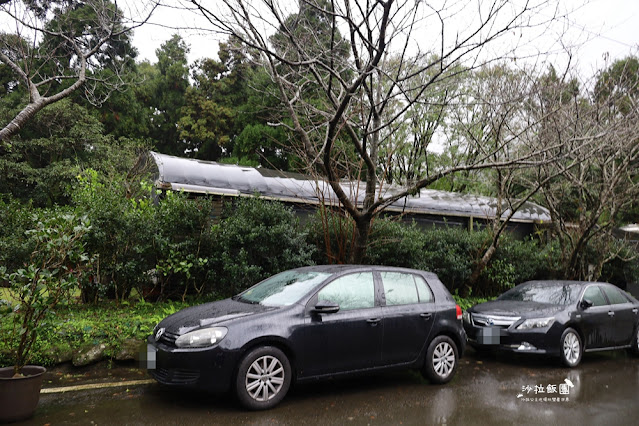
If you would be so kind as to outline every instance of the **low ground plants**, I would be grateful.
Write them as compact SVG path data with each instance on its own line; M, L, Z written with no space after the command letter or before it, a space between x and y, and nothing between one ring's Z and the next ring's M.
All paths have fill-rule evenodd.
M123 342L129 339L136 339L142 341L152 332L154 326L163 318L191 304L203 302L191 300L187 302L177 301L149 303L142 301L104 302L99 305L71 304L60 306L54 311L49 312L43 319L37 338L34 343L28 362L48 366L55 364L61 354L76 351L89 345L105 344L107 348L105 355L111 358L115 357ZM0 364L7 364L11 357L11 346L3 339L0 343ZM0 333L5 334L8 330L9 324L4 322L0 326Z

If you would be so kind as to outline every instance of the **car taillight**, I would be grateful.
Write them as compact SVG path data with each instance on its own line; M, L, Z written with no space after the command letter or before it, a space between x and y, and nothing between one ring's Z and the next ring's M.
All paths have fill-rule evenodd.
M457 320L462 320L462 310L460 306L458 305L456 305L456 312Z

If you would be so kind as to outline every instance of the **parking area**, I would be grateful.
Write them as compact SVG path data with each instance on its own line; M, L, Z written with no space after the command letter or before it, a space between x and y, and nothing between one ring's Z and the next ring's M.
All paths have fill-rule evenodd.
M72 372L56 369L49 372L46 387L82 386L88 383L113 383L133 381L129 386L104 387L43 394L36 415L25 424L39 425L48 424L223 424L227 425L330 424L515 424L634 424L639 413L636 394L639 390L639 361L620 351L616 352L587 354L577 368L567 369L560 366L557 360L526 356L513 357L505 354L479 355L470 348L461 362L457 376L451 383L441 386L431 386L416 373L400 372L352 379L327 381L295 387L284 401L272 410L257 412L243 411L231 397L166 389L155 383L145 383L145 373L123 366L107 369L105 365Z

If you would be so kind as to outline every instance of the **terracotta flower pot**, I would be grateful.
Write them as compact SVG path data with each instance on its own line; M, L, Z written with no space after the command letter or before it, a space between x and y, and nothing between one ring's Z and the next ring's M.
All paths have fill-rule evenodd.
M39 399L43 376L46 371L45 367L35 366L24 366L21 371L22 377L13 377L13 367L0 368L0 423L11 422L27 419L33 415L36 409Z

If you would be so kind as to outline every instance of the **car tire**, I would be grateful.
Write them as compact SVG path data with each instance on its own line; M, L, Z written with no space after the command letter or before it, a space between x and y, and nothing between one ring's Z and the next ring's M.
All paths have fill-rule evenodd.
M422 373L424 377L428 379L431 383L438 384L443 384L449 382L454 377L458 363L458 350L456 345L450 337L446 336L439 336L432 340L427 350Z
M583 354L583 346L581 338L576 330L569 327L563 331L560 341L560 355L563 365L570 368L577 366L580 362Z
M254 349L244 356L238 367L235 384L235 393L241 405L251 410L263 410L272 408L284 398L291 384L291 366L287 357L280 349L270 346L262 346Z
M636 356L639 356L639 324L636 325L634 332L634 336L632 340L631 347L630 346L629 351L632 355Z

